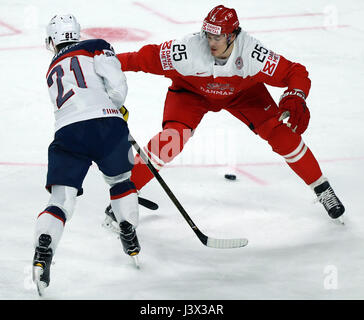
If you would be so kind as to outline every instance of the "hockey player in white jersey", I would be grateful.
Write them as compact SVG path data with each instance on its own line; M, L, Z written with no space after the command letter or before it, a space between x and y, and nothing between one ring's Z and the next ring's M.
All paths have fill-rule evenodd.
M135 185L129 180L133 166L133 157L129 140L129 131L126 123L127 111L123 106L127 93L127 83L119 62L110 44L102 39L80 41L80 25L72 14L54 16L47 27L46 46L55 53L46 76L47 83L51 100L54 105L55 123L55 137L48 150L48 170L46 187L52 195L45 209L38 215L35 231L35 253L33 261L33 279L37 286L40 296L49 284L51 261L62 235L65 225L72 217L77 196L83 194L82 183L93 160L110 186L110 198L112 208L120 228L120 237L125 253L134 257L139 253L140 247L135 230L138 223L138 203Z

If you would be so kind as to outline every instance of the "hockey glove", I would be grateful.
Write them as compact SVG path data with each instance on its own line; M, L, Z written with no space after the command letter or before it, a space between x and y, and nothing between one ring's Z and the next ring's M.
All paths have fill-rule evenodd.
M127 122L129 117L129 112L124 105L119 109L119 110L122 115L124 120Z
M279 122L288 117L287 126L291 128L293 132L296 132L297 134L301 134L307 129L310 117L310 112L306 105L305 99L305 95L303 91L296 89L287 89L281 97L279 103L280 115Z

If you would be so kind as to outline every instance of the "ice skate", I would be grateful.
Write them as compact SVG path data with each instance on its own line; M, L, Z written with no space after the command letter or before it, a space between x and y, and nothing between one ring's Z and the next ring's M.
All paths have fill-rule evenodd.
M33 282L36 284L39 296L43 296L45 288L49 286L50 278L50 268L52 260L53 254L52 249L49 247L52 240L50 235L42 234L39 238L39 244L36 248L33 260L33 268L32 272L33 278Z
M319 201L324 207L331 218L337 220L338 223L344 224L344 221L342 216L345 211L345 209L343 205L339 199L334 192L328 181L326 181L314 188L314 190L317 196L317 201Z
M106 229L110 231L116 233L114 234L120 235L120 228L118 224L114 214L112 210L111 205L108 205L105 210L105 215L106 215L103 223L102 226Z
M105 212L106 216L102 225L104 228L115 233L119 235L120 231L120 229L112 209L111 204L110 204L106 207ZM157 204L150 200L140 197L138 197L138 203L146 208L150 209L151 210L156 210L160 207Z
M139 264L138 257L137 257L140 251L140 247L136 232L133 226L128 221L124 221L120 223L120 238L123 248L124 252L131 257L132 257L135 264L137 268L139 268Z

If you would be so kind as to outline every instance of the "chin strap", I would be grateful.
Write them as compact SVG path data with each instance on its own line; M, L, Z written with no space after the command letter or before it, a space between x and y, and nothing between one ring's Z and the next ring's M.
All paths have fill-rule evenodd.
M231 41L232 35L233 34L228 34L227 37L227 47L223 53L225 53L229 48L234 41Z

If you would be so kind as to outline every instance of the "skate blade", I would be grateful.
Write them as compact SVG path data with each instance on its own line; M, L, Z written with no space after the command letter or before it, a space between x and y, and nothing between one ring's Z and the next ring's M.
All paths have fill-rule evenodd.
M138 256L138 253L132 253L130 256L132 259L136 268L139 269L140 269L140 264Z
M40 280L41 275L43 274L43 270L41 267L37 266L33 266L33 281L35 284L37 288L38 295L41 297L44 296L44 292L46 287L47 287L46 283Z
M120 229L116 222L111 218L107 216L102 224L102 227L109 231L110 231L119 235L120 233Z
M335 223L335 224L340 225L345 225L345 221L343 216L341 216L333 220Z

